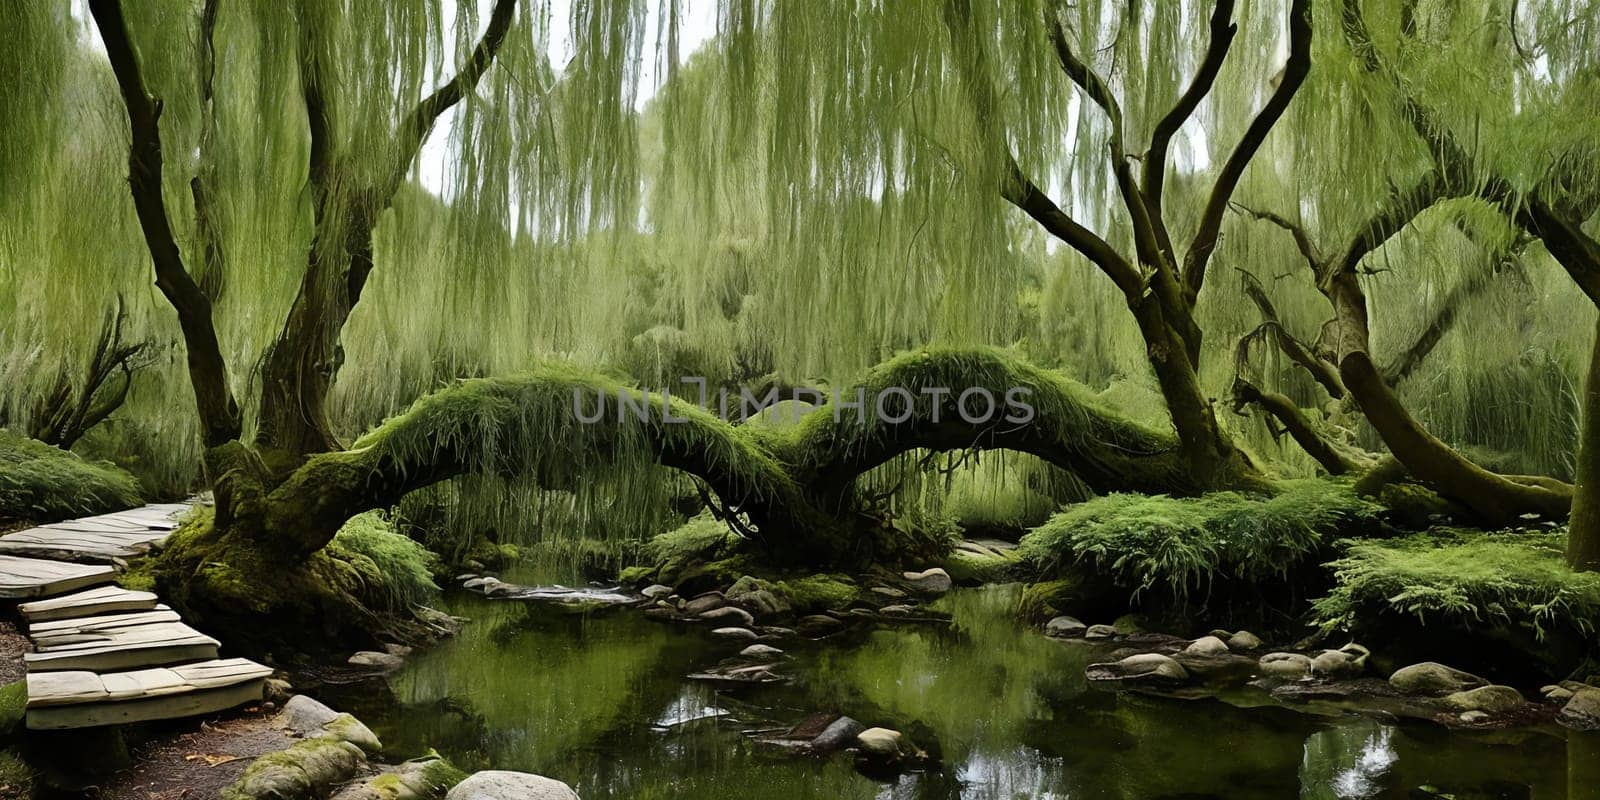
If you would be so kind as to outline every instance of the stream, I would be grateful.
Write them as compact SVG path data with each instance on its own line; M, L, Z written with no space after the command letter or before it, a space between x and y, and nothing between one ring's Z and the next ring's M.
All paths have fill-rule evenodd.
M811 642L785 642L787 657L778 670L793 682L721 690L684 676L715 664L740 648L701 631L651 622L628 610L577 613L546 604L452 593L445 609L472 619L460 636L412 657L406 668L387 679L392 695L376 703L370 686L339 699L377 732L397 760L436 749L466 769L496 768L534 772L569 782L586 800L672 798L983 800L1091 798L1450 798L1587 798L1600 796L1600 748L1593 739L1548 728L1469 734L1423 725L1397 725L1356 717L1316 717L1276 707L1243 708L1213 700L1179 700L1091 689L1083 678L1084 665L1104 655L1081 643L1054 641L1024 627L1013 614L1020 586L957 589L932 607L951 614L951 625L902 626ZM898 729L935 758L927 770L877 777L857 772L848 754L809 759L756 740L748 732L786 727L818 712L842 712L868 725Z

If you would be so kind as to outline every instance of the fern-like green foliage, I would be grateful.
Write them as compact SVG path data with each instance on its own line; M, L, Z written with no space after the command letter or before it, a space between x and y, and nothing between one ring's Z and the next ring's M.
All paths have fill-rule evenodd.
M1269 497L1255 497L1235 492L1218 492L1195 498L1114 494L1093 499L1055 516L1024 538L1020 549L1025 559L1044 574L1060 574L1073 565L1087 567L1136 592L1163 587L1179 599L1219 578L1254 580L1285 573L1341 533L1378 525L1379 506L1357 495L1347 483L1321 480L1287 481L1283 492Z
M1579 633L1592 636L1600 611L1600 574L1574 571L1563 562L1564 534L1557 532L1502 532L1436 531L1393 540L1352 542L1345 557L1332 563L1337 578L1333 591L1313 604L1312 617L1324 630L1353 629L1386 613L1412 616L1424 624L1479 628L1500 627L1525 629L1542 641L1556 626L1574 626Z
M108 462L88 461L71 452L0 429L0 524L19 521L46 522L125 509L143 503L136 481L131 475Z
M378 512L368 512L352 518L339 530L329 548L332 555L351 564L367 585L363 587L367 592L384 596L391 608L404 609L415 603L420 603L439 591L432 578L432 566L437 557L419 543L397 532L393 523Z

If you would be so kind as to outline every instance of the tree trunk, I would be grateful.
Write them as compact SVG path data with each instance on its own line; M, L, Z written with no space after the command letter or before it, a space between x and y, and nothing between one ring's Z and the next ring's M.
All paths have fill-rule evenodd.
M1243 455L1221 431L1210 399L1205 396L1195 368L1188 355L1187 339L1168 322L1162 306L1154 296L1146 295L1133 309L1147 348L1147 356L1170 414L1183 458L1188 467L1196 490L1231 487L1243 477L1256 472Z
M1582 424L1566 556L1570 565L1580 570L1600 570L1600 324L1597 330L1584 390Z

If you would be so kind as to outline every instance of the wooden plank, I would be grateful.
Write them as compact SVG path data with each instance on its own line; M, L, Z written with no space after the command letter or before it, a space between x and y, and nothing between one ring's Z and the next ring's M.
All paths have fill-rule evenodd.
M264 691L264 678L257 678L238 684L132 700L109 701L29 708L26 713L26 727L31 730L58 730L124 724L143 721L180 718L218 712L237 706L261 701Z
M115 576L115 569L107 565L83 565L0 554L0 598L27 598L57 595L88 587L111 582Z
M131 558L145 553L165 540L171 533L159 531L142 531L131 533L116 533L36 529L0 536L0 553L53 560L103 562Z
M84 633L69 633L35 638L34 643L39 652L25 655L24 660L29 672L71 670L88 670L103 671L173 664L182 662L215 659L220 643L177 621L156 623Z
M58 636L69 633L86 633L144 624L180 621L180 615L165 606L158 606L153 610L73 618L36 623L29 627L28 634L30 638Z
M68 630L58 634L42 635L33 637L36 647L42 652L97 649L101 647L128 644L140 644L167 641L181 641L198 638L217 644L216 640L210 638L183 623L175 621L162 621L128 627L118 627L80 632Z
M114 585L105 585L62 596L20 604L17 609L30 624L67 618L91 616L119 612L152 610L158 606L158 597L153 593L128 590Z
M153 641L85 649L60 650L44 653L27 654L23 657L29 673L68 670L88 670L99 671L122 670L192 661L212 660L218 657L218 646L214 641L201 638L194 639Z

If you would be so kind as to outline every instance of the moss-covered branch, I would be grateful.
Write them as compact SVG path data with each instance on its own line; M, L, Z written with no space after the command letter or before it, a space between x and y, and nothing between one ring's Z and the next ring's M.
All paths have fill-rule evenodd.
M464 474L518 475L552 488L581 487L604 475L667 466L703 479L726 507L749 517L766 544L793 552L820 553L841 544L853 514L855 477L909 450L1006 449L1030 453L1073 473L1096 490L1184 494L1202 489L1184 468L1173 436L1138 424L1092 401L1085 390L1059 375L990 349L919 350L889 360L786 431L733 425L685 401L634 389L604 375L553 363L516 376L465 381L433 394L356 442L349 451L315 456L265 497L262 536L297 556L323 548L343 521L362 511L394 504L407 492ZM1253 487L1248 476L1239 476L1239 488Z

